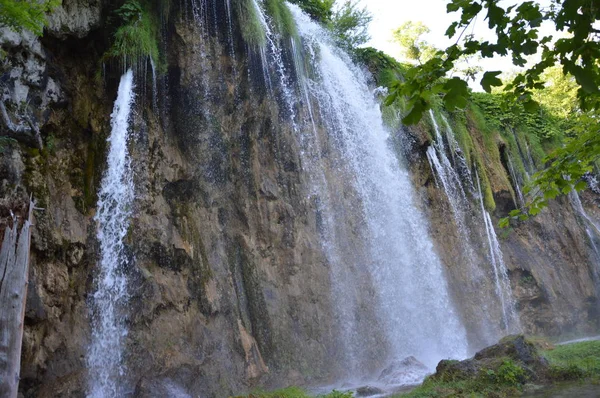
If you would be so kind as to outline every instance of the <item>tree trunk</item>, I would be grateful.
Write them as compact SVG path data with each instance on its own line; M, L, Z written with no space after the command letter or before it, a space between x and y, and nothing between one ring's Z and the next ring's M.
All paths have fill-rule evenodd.
M29 259L31 236L32 213L34 206L30 201L27 220L23 223L20 233L18 229L18 219L13 216L13 226L6 228L0 252L0 397L16 398L18 390L25 305L28 279Z

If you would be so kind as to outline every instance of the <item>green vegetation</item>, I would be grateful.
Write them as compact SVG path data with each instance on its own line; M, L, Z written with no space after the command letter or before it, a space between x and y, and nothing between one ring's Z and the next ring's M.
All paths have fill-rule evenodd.
M113 36L113 41L111 46L103 56L103 60L113 59L126 65L137 65L135 64L146 62L148 58L152 59L156 65L159 65L159 49L158 45L159 31L158 16L150 11L154 9L148 1L128 0L114 12L116 18L120 23Z
M326 24L330 22L333 16L333 7L336 0L291 0L290 2L297 5L305 12L315 20L324 24Z
M53 9L61 4L62 0L45 0L41 1L33 0L0 0L0 26L6 26L17 31L28 30L40 37L43 33L43 29L47 22L46 18L46 14L51 12Z
M353 52L361 45L365 43L369 40L367 29L372 17L365 7L360 8L358 0L345 0L342 4L338 3L336 5L336 0L292 0L291 2L298 5L300 8L332 32L337 44L348 51Z
M341 47L347 50L352 51L368 41L369 37L367 29L372 17L366 8L358 8L358 0L346 0L343 5L337 8L328 27L333 33L337 43Z
M510 346L510 340L516 337L509 337L500 341L498 345L490 347L476 355L480 355L485 351L491 352L491 356L477 360L472 359L461 362L457 361L444 361L439 364L437 373L426 378L422 385L407 394L400 394L401 397L419 398L424 397L503 397L520 395L527 383L548 384L565 381L589 380L596 381L600 379L600 341L594 341L575 343L553 347L546 340L524 339L529 348L522 357L523 361L531 355L537 359L525 366L517 357L521 355ZM512 352L517 358L504 357L496 358L492 355ZM550 348L540 352L542 347Z
M272 18L275 28L281 34L288 37L292 36L293 37L297 36L297 28L293 17L284 0L266 0L265 4L267 12Z
M290 387L286 388L269 392L261 391L255 391L250 394L246 396L241 396L237 398L352 398L353 396L352 392L341 392L335 390L328 394L315 397L314 395L311 395L304 390L298 387Z
M430 29L421 22L417 22L407 21L393 31L393 40L399 44L403 55L409 62L415 62L422 63L432 58L438 50L425 41L422 36L430 32Z
M259 13L255 6L254 2L251 0L242 0L238 2L239 6L239 10L238 14L240 19L240 24L242 36L246 43L251 46L260 48L265 46L266 42L266 34L262 25L261 25Z
M523 388L524 384L528 381L528 376L524 368L509 358L501 358L487 368L482 368L472 377L465 378L460 374L446 374L441 378L433 376L426 378L422 385L408 393L399 396L403 397L417 398L434 397L504 397L518 395Z
M600 341L589 341L556 346L554 349L544 351L543 355L547 358L550 364L551 374L554 380L574 380L586 378L600 379Z
M547 168L536 174L526 192L535 192L523 209L511 213L511 218L525 219L540 212L556 196L583 189L586 185L581 179L586 173L592 171L594 163L600 158L600 126L597 122L600 110L600 41L596 25L600 18L600 8L597 3L581 0L554 2L548 8L535 1L527 1L505 6L494 0L451 0L447 7L447 12L460 12L460 17L447 29L446 36L456 39L456 43L415 68L409 69L404 75L404 80L397 80L391 87L388 103L393 103L397 97L405 97L407 109L403 121L407 124L416 124L431 106L433 98L441 98L449 111L468 106L470 92L465 78L447 76L464 56L492 57L498 55L511 55L514 64L524 68L524 72L512 77L507 85L502 82L500 71L486 71L479 83L488 94L493 88L504 86L504 95L509 105L518 102L524 111L532 112L538 120L530 120L528 124L540 124L541 119L559 117L558 129L542 130L540 135L553 136L562 131L566 132L566 139L543 160ZM479 16L487 21L489 27L496 35L496 42L479 40L466 33ZM552 23L557 31L568 33L554 42L551 36L541 36L540 26L544 22ZM526 66L526 57L538 53L542 57L530 66ZM502 220L502 225L508 226L510 219Z

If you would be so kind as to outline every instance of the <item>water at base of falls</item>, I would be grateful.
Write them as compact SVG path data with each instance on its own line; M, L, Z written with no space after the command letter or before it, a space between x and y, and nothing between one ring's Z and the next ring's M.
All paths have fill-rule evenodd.
M110 147L107 162L107 169L102 179L97 208L97 214L95 218L98 223L97 237L100 245L99 269L95 279L96 290L91 299L91 326L92 330L91 341L87 354L88 378L88 397L97 398L107 398L123 396L118 383L124 372L122 361L123 341L127 333L121 311L127 299L127 280L124 269L128 263L124 250L123 240L128 231L134 192L127 144L131 110L134 100L133 72L130 70L123 75L119 84L118 95L111 118L111 133L108 141Z
M329 234L325 230L324 245L331 263L334 299L344 332L345 346L350 362L344 365L359 378L365 355L379 346L390 347L381 357L389 362L414 356L432 370L441 358L465 358L467 351L466 333L451 302L442 264L434 250L433 244L427 232L427 222L415 205L413 188L407 171L402 169L396 156L391 150L379 106L367 85L364 73L354 66L348 57L328 40L328 34L295 6L290 4L305 51L316 76L302 75L301 87L308 87L307 102L313 101L318 104L321 133L312 128L299 139L313 149L304 154L309 161L318 163L319 167L307 168L308 172L336 165L336 172L313 176L312 184L322 184L313 188L321 198L329 198L336 203L321 202L321 210L337 229L339 223L347 223L347 214L360 219L360 236L364 238L364 250L353 245L349 234ZM376 324L365 325L364 314L367 310L376 312ZM340 198L339 186L351 185L352 193L346 192L348 200ZM369 283L373 284L372 297L359 296ZM382 332L384 341L373 341L372 336ZM364 308L367 299L373 300L374 308ZM352 260L352 264L339 261L340 255ZM357 280L355 275L362 272L367 279ZM320 153L330 153L326 160Z

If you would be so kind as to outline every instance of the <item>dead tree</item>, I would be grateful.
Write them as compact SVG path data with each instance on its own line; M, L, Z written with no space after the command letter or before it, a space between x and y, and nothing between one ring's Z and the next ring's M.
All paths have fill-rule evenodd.
M0 397L17 398L19 378L25 307L28 280L30 251L33 204L31 199L27 217L19 231L19 223L17 217L13 216L12 227L7 226L4 233L4 238L0 251Z

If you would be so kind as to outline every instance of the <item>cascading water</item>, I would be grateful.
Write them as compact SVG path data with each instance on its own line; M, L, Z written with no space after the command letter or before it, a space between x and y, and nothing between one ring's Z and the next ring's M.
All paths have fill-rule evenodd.
M470 232L466 224L466 213L469 207L468 202L460 177L453 167L447 156L443 138L432 111L430 109L430 117L433 124L436 136L434 144L428 148L426 154L433 172L437 174L437 178L441 183L449 202L455 220L462 238L467 244L470 240ZM454 139L449 136L448 140L450 148L450 152L455 153L452 149ZM464 245L471 251L470 244ZM468 258L474 258L471 252Z
M414 205L413 190L408 173L400 167L398 160L388 145L388 133L384 127L379 107L368 88L364 74L354 66L350 60L328 40L328 34L295 6L290 5L300 34L316 76L304 76L311 99L318 103L327 140L339 153L338 158L326 160L334 163L340 178L350 178L356 201L361 208L353 210L363 214L362 232L367 240L365 244L367 252L360 256L366 260L361 265L369 274L375 285L374 291L379 320L390 348L390 360L414 355L432 368L442 358L461 358L467 355L465 331L456 314L450 299L442 265L427 233L426 220ZM356 303L355 286L344 286L336 290L347 295L343 301ZM345 263L330 266L343 269L332 273L345 274ZM347 348L360 351L359 342ZM331 218L338 219L344 216L335 213ZM339 250L353 250L347 244ZM335 182L336 174L328 179ZM321 146L316 152L327 150ZM330 166L323 163L323 168Z
M510 156L508 156L508 162L507 160L508 165L509 173L513 183L515 190L517 194L516 201L517 206L525 204L525 200L521 188L521 184Z
M94 398L105 398L123 396L118 381L123 375L122 351L123 341L127 333L123 318L122 310L127 300L127 278L124 270L128 262L124 249L123 240L128 231L134 192L128 149L128 133L132 107L134 100L133 72L130 70L122 76L118 91L118 95L111 118L111 134L108 140L110 146L107 162L107 169L102 180L97 207L97 214L95 218L98 223L97 237L100 245L99 271L96 277L96 290L91 299L92 317L91 321L92 329L91 341L87 354L87 361L89 377L88 396Z
M489 212L485 210L481 188L480 180L476 171L477 185L482 215L484 221L489 248L490 261L493 269L497 295L501 301L504 327L505 332L515 332L520 330L520 323L516 310L506 266L503 259L503 255L500 246Z
M579 196L577 192L573 190L574 191L569 192L569 199L573 208L578 214L585 224L587 234L593 249L598 260L600 260L600 249L598 246L600 239L600 227L587 213L583 207L582 203Z

